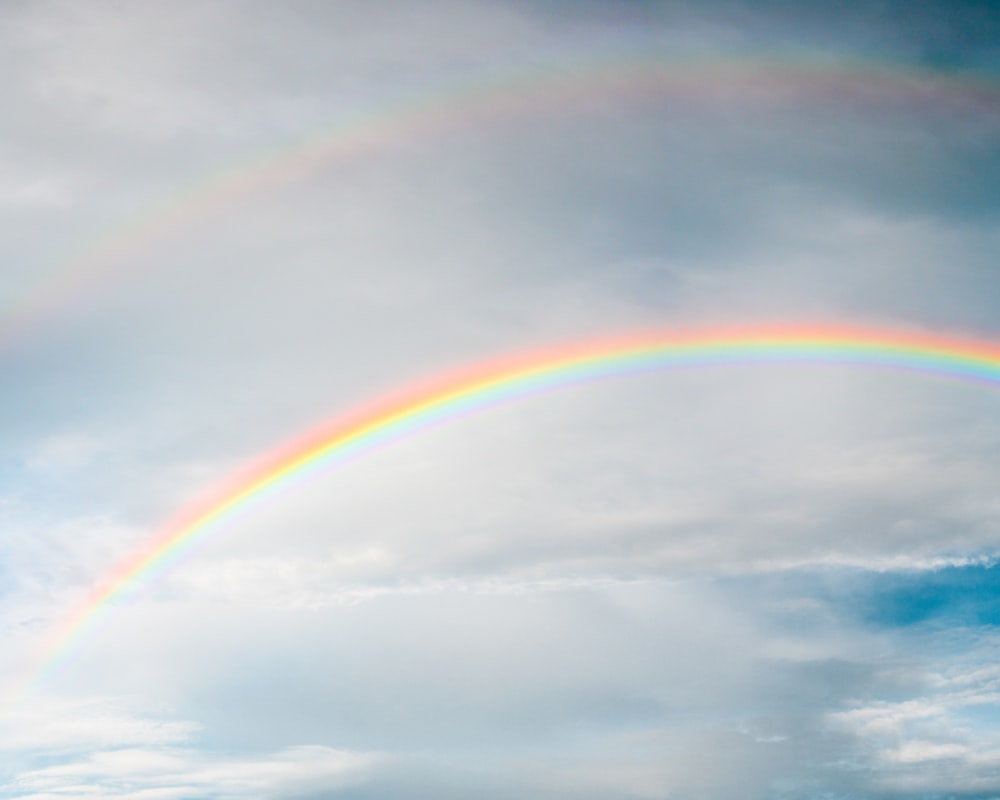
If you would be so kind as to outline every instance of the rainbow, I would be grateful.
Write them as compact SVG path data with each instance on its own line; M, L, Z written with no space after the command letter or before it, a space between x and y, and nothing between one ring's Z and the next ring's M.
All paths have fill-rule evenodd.
M9 696L21 696L52 674L104 615L193 552L198 543L254 509L258 503L311 474L409 436L516 399L586 381L655 370L714 367L738 364L827 364L899 370L1000 388L1000 343L921 332L852 325L821 325L809 324L653 331L539 349L474 365L364 405L278 447L179 514L129 558L118 565L57 630L28 675Z
M639 103L664 98L683 99L720 105L781 104L802 99L812 104L841 96L857 100L882 112L891 107L924 109L944 100L944 108L963 113L978 109L995 115L1000 103L1000 85L995 77L982 73L923 69L917 66L860 59L838 61L826 56L797 52L737 55L668 53L634 47L630 49L552 59L441 84L364 109L338 115L331 124L259 152L199 179L148 209L76 244L68 251L31 271L38 276L30 286L5 291L5 307L0 307L0 349L8 345L124 270L138 253L180 229L211 216L240 199L253 196L330 165L386 152L395 143L443 136L463 126L490 127L525 115L558 114L610 104Z

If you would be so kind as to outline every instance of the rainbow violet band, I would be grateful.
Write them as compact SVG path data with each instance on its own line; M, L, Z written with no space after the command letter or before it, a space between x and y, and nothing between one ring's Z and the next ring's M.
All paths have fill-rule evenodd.
M279 446L180 513L130 557L119 564L58 629L26 678L6 695L17 699L51 675L106 612L157 576L172 568L200 542L266 497L313 473L406 437L516 399L582 382L655 370L758 364L826 364L905 371L1000 388L1000 343L930 333L841 324L831 325L807 324L677 329L603 338L525 352L477 364L361 406Z
M732 55L674 53L634 46L601 53L568 54L431 84L409 94L339 113L321 126L285 140L190 182L157 204L92 235L46 263L36 265L26 286L8 287L0 304L0 349L73 304L134 262L134 256L185 227L209 219L218 211L242 199L256 196L342 160L374 157L398 142L432 140L466 128L489 131L516 119L593 110L595 103L619 105L666 98L731 105L768 106L800 101L818 107L844 96L882 113L892 108L932 109L939 106L947 113L965 115L978 110L995 118L1000 104L1000 81L988 72L935 70L911 64L853 58L843 61L807 52L769 52Z

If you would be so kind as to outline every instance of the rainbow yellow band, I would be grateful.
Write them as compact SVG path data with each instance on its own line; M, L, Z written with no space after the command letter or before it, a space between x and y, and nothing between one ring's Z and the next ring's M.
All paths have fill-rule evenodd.
M119 564L59 628L30 671L7 696L18 698L50 676L110 608L155 576L173 567L194 545L269 494L281 490L307 474L415 433L540 391L608 377L657 370L749 364L826 364L907 371L1000 388L1000 343L921 332L843 324L822 326L810 324L667 330L618 336L536 350L478 364L364 405L278 447L180 513L128 559Z

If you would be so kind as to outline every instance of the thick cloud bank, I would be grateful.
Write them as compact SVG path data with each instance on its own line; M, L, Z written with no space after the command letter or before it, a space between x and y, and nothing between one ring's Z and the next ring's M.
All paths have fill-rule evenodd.
M547 391L422 432L285 488L205 536L194 550L116 604L41 674L39 654L120 564L198 498L280 443L398 387L509 352L653 328L788 321L863 323L1000 340L998 12L988 3L856 3L837 12L813 2L332 2L28 0L0 8L0 88L8 105L0 135L0 684L0 798L55 798L768 798L996 797L1000 792L994 564L1000 532L1000 416L995 388L896 371L812 363L729 365L624 376Z

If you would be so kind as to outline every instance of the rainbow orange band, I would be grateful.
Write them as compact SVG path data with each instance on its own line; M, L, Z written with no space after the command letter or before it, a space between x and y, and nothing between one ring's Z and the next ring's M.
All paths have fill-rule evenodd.
M306 475L405 436L543 390L600 378L654 370L764 363L832 364L909 371L1000 388L1000 343L934 334L850 325L760 325L741 328L693 329L653 332L574 343L482 363L359 408L279 447L177 516L130 558L121 563L62 625L28 675L8 696L19 697L51 675L105 612L149 580L174 566L193 546L239 514L251 510L256 502Z

